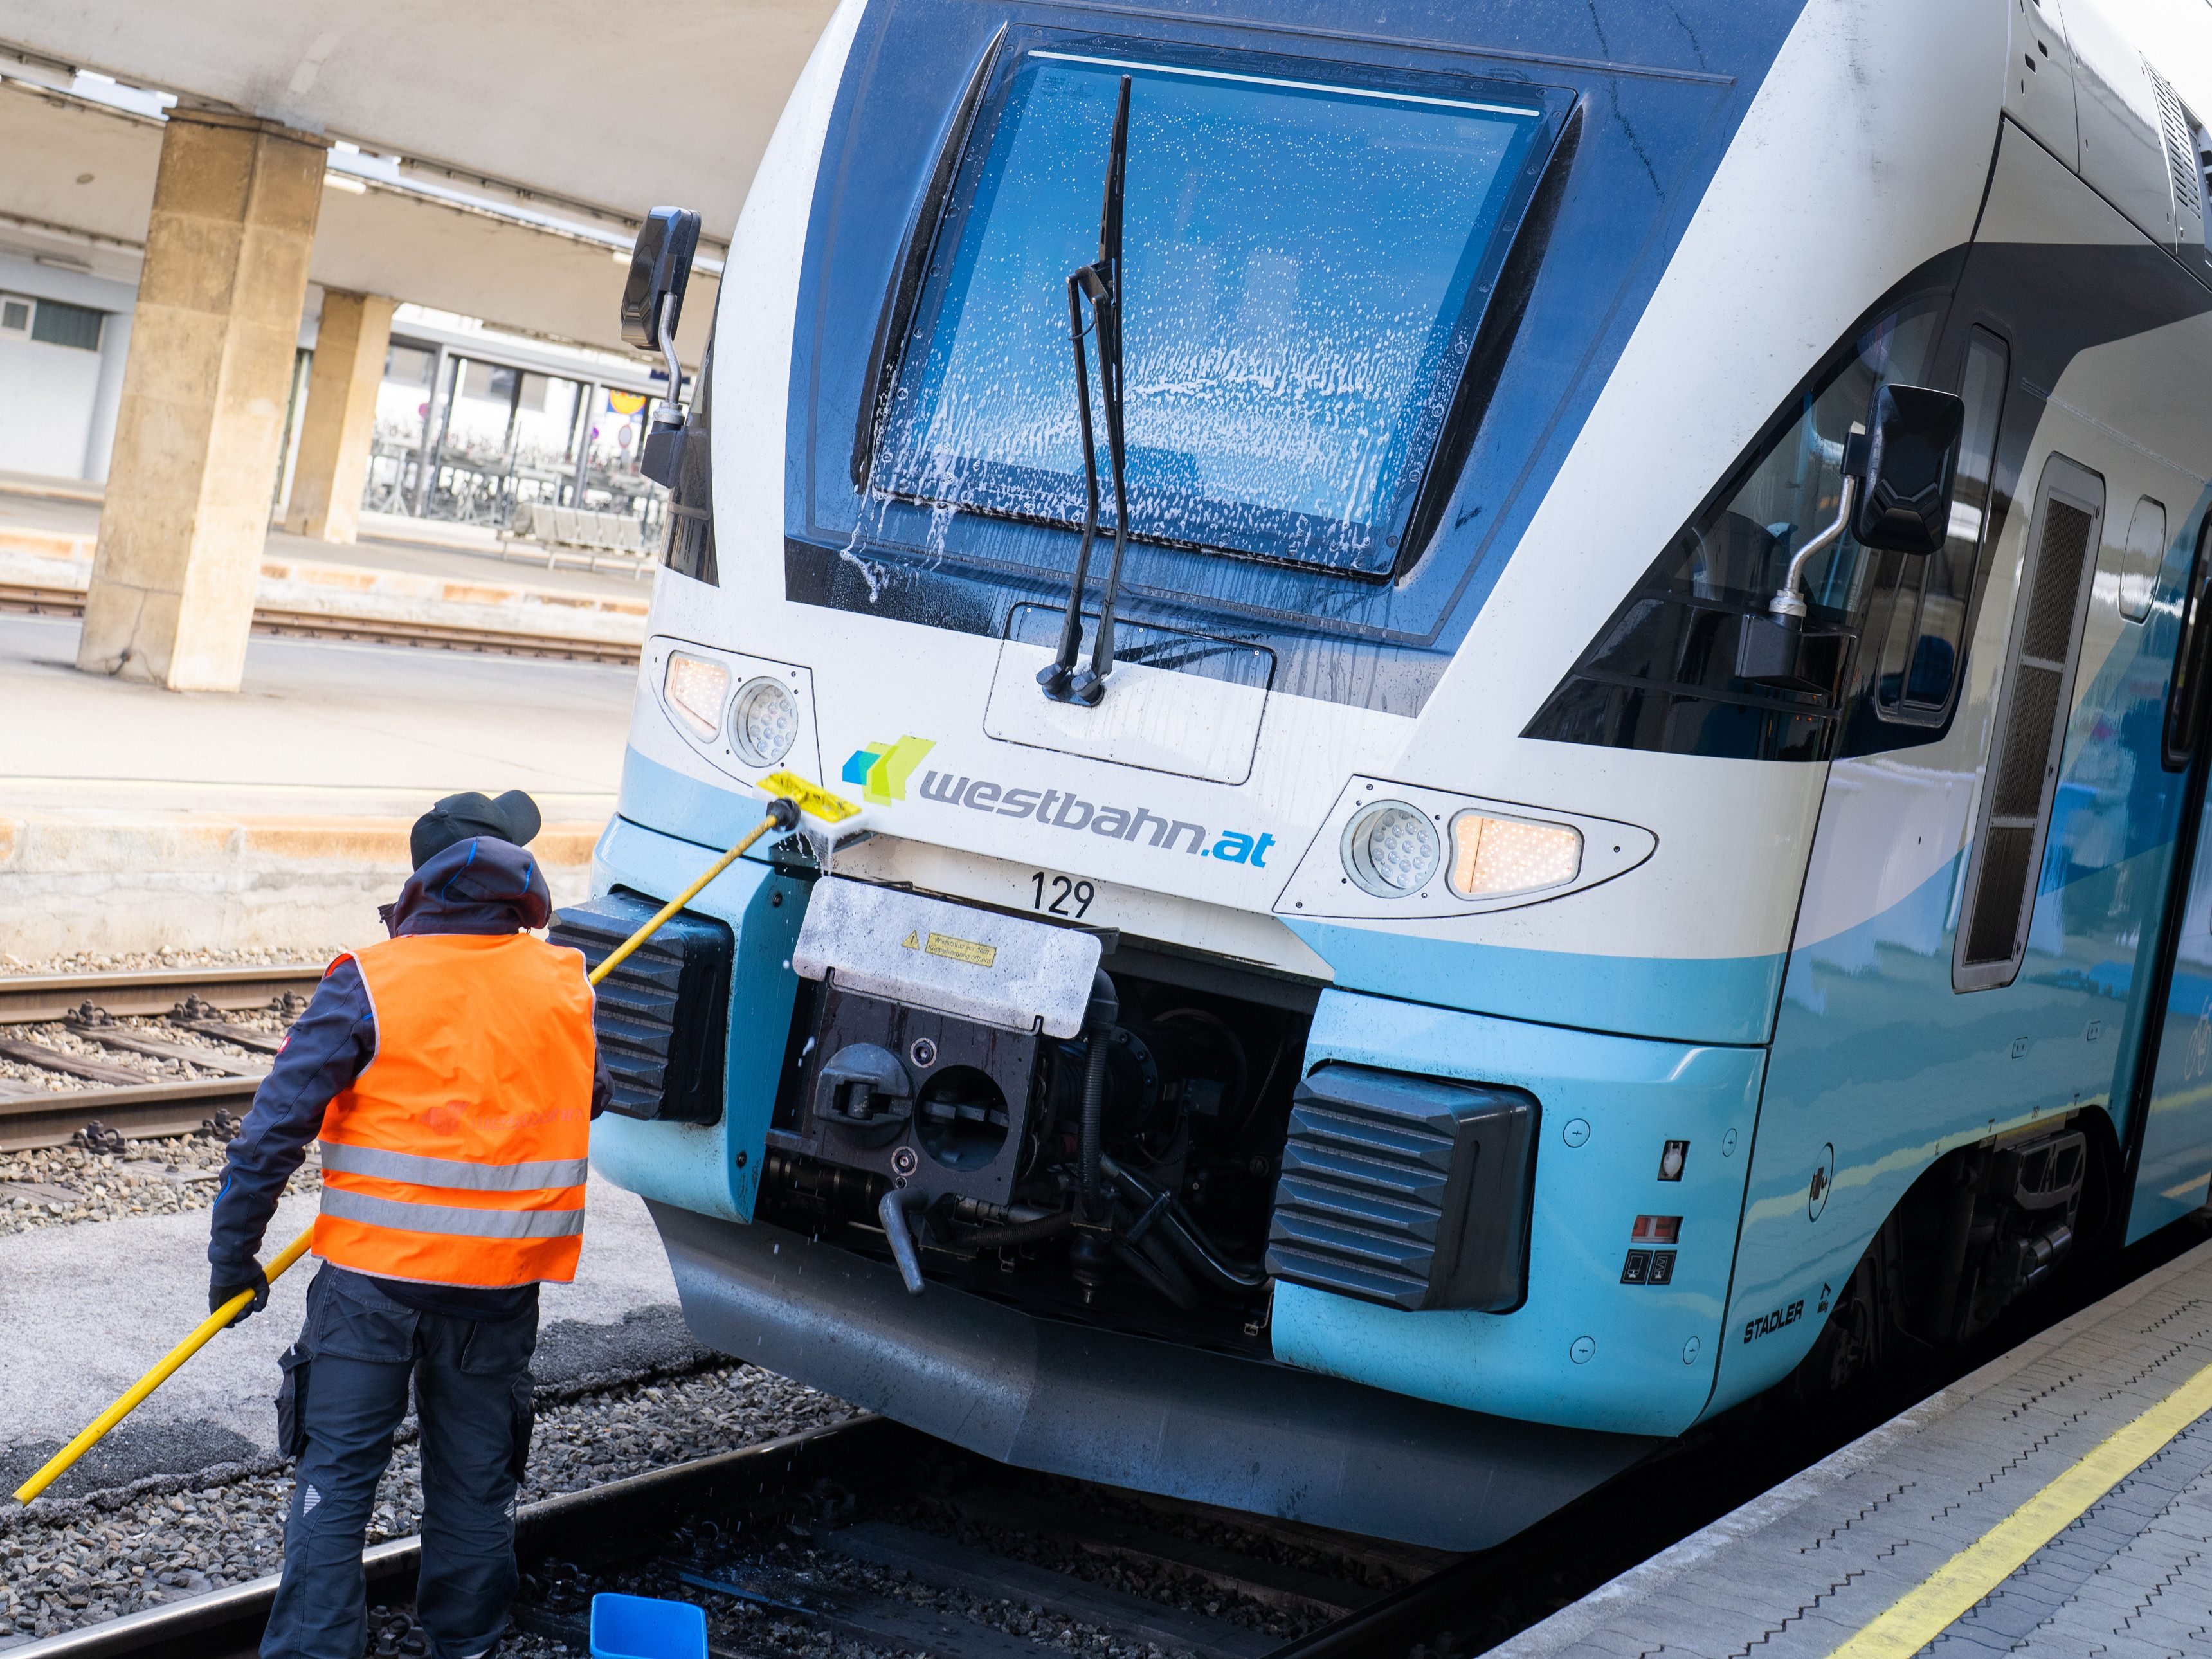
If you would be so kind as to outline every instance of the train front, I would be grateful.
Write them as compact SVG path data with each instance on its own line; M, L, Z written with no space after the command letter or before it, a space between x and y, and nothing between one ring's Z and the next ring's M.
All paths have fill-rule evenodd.
M854 0L830 23L774 137L734 241L653 610L619 805L568 938L617 940L760 819L759 780L796 772L863 805L860 818L764 840L601 989L601 1026L622 1080L593 1163L653 1205L693 1329L708 1342L1000 1460L1461 1549L1505 1537L1692 1425L1711 1401L1762 1065L1822 769L1788 691L1677 696L1670 729L1735 732L1717 748L1591 736L1626 680L1574 671L1656 555L1860 316L1929 250L1966 235L1993 115L1945 87L1948 51L1995 64L1998 36L1849 64L1794 8L1547 6L1425 14L1465 40L1365 38L1320 3L1276 6L1266 27L1042 6ZM1878 190L1869 143L1971 155L1932 206ZM1835 235L1836 210L1886 219L1885 236Z

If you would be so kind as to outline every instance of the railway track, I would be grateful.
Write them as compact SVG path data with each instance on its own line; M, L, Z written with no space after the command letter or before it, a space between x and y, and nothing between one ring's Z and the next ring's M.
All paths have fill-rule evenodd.
M319 966L211 968L0 978L0 1058L34 1072L32 1079L0 1078L0 1152L65 1144L94 1121L131 1139L191 1133L220 1110L241 1116L282 1036L226 1018L243 1012L296 1013L321 975ZM154 1081L136 1061L186 1060L198 1075ZM69 1050L39 1039L35 1027L62 1028L75 1040ZM216 1049L194 1038L212 1038L251 1058Z
M634 665L639 659L640 647L623 642L465 627L435 623L334 617L325 613L271 607L256 607L252 630L264 635L349 641L554 659ZM80 589L20 583L0 583L0 611L62 617L81 617L85 601Z
M1351 1609L1389 1600L1389 1590L1360 1580L1382 1571L1423 1582L1452 1558L1249 1517L1149 1499L1150 1516L1101 1522L1075 1507L1000 1486L998 1466L961 1469L944 1443L879 1418L862 1418L524 1506L517 1514L517 1546L526 1577L514 1615L518 1630L586 1650L590 1593L612 1586L696 1601L708 1610L716 1659L757 1650L747 1638L777 1625L889 1650L976 1659L1017 1659L1063 1650L1020 1631L1027 1609L1101 1631L1116 1644L1231 1659L1316 1650L1250 1626L1101 1583L1101 1576L1038 1565L942 1531L952 1517L971 1516L1063 1548L1070 1559L1176 1574L1185 1591L1268 1608L1325 1629ZM241 1659L257 1646L276 1586L272 1576L45 1638L15 1650L20 1659ZM374 1626L387 1626L411 1599L420 1543L411 1537L372 1547L364 1557ZM1190 1535L1194 1519L1218 1533L1244 1523L1243 1550ZM1334 1577L1278 1558L1331 1553L1346 1571Z
M1791 1408L1733 1414L1496 1548L1464 1557L1035 1474L994 1463L884 1418L861 1417L523 1506L516 1520L523 1585L513 1613L517 1632L586 1653L591 1595L611 1589L695 1601L708 1612L711 1659L739 1659L858 1643L869 1651L957 1659L1036 1659L1073 1652L1192 1654L1200 1659L1472 1659L1811 1463L1910 1402L1891 1395L1814 1413ZM276 1586L273 1575L51 1636L11 1650L12 1659L244 1659L256 1649ZM407 1537L367 1552L372 1653L403 1656L422 1651L410 1605L420 1546Z

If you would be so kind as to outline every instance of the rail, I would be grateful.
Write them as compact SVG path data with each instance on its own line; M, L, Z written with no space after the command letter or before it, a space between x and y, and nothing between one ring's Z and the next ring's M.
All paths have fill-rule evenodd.
M159 1030L77 1024L77 1012L88 1002L113 1018L150 1017L174 1021L184 1032L230 1037L220 1016L227 1011L264 1009L288 998L303 1000L322 975L319 966L214 967L0 977L0 1057L67 1082L60 1090L0 1079L0 1152L65 1144L93 1121L133 1139L191 1133L219 1109L241 1115L266 1067L164 1040ZM185 1059L217 1076L146 1082L125 1066L50 1048L15 1028L65 1022L92 1045L129 1055ZM249 1034L248 1049L276 1046L265 1035Z
M884 1418L866 1415L521 1506L516 1516L516 1551L526 1572L563 1562L593 1572L661 1555L670 1589L697 1595L716 1613L750 1611L827 1636L897 1650L1006 1652L1029 1644L932 1605L939 1596L907 1600L832 1583L791 1583L768 1564L700 1562L677 1540L680 1526L732 1510L787 1516L819 1505L825 1493L900 1485L884 1472L939 1463L954 1449ZM813 1531L824 1556L885 1568L939 1592L1037 1607L1106 1629L1117 1638L1182 1650L1213 1659L1262 1659L1304 1650L1262 1632L934 1535L849 1517ZM14 1659L229 1659L257 1647L279 1579L271 1575L28 1643L11 1650ZM1263 1604L1340 1612L1342 1603L1399 1602L1349 1579L1328 1579L1259 1553L1241 1557L1199 1538L1159 1532L1193 1577ZM374 1545L362 1557L370 1602L378 1607L408 1601L421 1556L418 1537ZM1353 1566L1373 1559L1418 1559L1422 1553L1375 1540L1345 1540L1255 1516L1227 1516L1254 1526L1261 1538L1297 1533L1297 1542L1341 1541ZM526 1601L514 1610L517 1628L584 1648L587 1627L582 1613ZM1092 1552L1144 1551L1127 1527L1092 1541ZM1033 1500L1030 1511L1043 1534L1053 1532L1058 1507ZM1192 1504L1173 1506L1204 1521L1226 1513ZM1327 1628L1353 1628L1358 1612ZM1041 1639L1037 1654L1058 1650Z
M253 611L253 632L271 635L336 640L545 659L631 665L639 659L640 646L621 641L467 627L428 622L340 617L320 612L262 606ZM82 615L85 597L79 589L0 581L0 611L75 617Z
M732 1498L835 1475L897 1430L885 1419L866 1416L520 1506L516 1513L517 1551L526 1565L554 1555L599 1554L609 1539L648 1541L678 1513L726 1497ZM165 1659L209 1659L253 1651L267 1619L279 1579L270 1575L11 1648L15 1659L124 1659L125 1656L159 1654ZM420 1537L410 1536L374 1547L364 1553L363 1565L373 1600L406 1590L420 1563Z

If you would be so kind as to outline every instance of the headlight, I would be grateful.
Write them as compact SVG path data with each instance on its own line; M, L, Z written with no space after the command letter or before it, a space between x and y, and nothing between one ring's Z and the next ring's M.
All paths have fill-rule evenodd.
M795 695L781 681L763 677L751 679L740 688L730 710L730 743L741 759L754 767L769 768L779 763L792 748L797 732L798 707Z
M720 716L731 679L727 668L710 661L673 653L669 658L665 678L665 694L667 703L704 738L712 738L720 728Z
M1348 877L1365 891L1382 898L1400 898L1419 892L1435 875L1439 860L1438 839L1428 818L1418 810L1400 801L1373 802L1357 813L1347 826L1342 842L1342 861Z
M1491 898L1539 890L1572 881L1578 872L1582 849L1581 832L1569 825L1492 816L1469 810L1456 813L1450 823L1453 855L1449 880L1452 890L1463 899Z

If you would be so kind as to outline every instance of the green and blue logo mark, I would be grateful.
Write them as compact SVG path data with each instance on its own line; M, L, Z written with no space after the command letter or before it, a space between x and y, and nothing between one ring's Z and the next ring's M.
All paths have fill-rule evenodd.
M935 745L933 740L902 735L894 744L871 744L855 751L845 763L841 774L842 781L861 787L867 801L881 804L906 799L906 782L919 763Z

